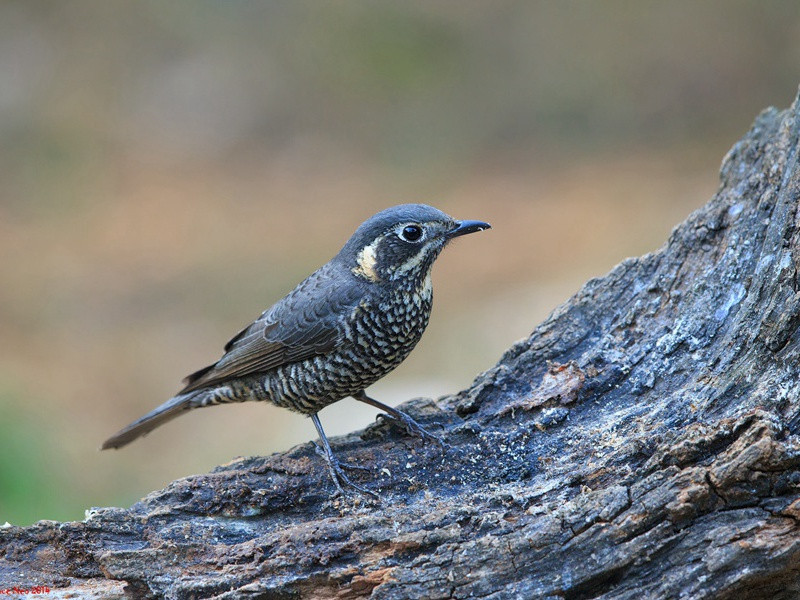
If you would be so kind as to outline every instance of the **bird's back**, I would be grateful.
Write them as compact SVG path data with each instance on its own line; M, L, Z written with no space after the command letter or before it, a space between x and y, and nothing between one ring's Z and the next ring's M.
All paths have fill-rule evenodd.
M432 306L432 294L429 271L422 281L409 281L409 285L393 286L367 285L332 261L301 283L288 295L230 341L226 347L227 352L218 362L189 376L184 393L207 389L202 405L251 400L262 400L303 413L313 413L334 402L363 390L398 366L413 349L427 326Z
M414 348L427 326L432 306L432 296L429 285L425 290L413 291L388 288L379 291L374 287L367 289L346 315L338 320L340 335L335 345L326 351L243 379L236 379L226 383L233 393L231 400L266 400L283 407L303 413L311 414L336 401L364 390L398 366Z

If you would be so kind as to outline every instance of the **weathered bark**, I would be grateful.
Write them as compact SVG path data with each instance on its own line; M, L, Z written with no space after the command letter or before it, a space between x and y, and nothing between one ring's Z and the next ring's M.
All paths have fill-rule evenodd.
M718 598L794 598L800 596L800 312L799 145L800 99L788 111L766 110L724 160L720 189L713 199L675 230L660 252L625 261L605 277L591 281L464 392L441 400L414 400L405 407L453 446L443 453L433 445L423 446L382 422L333 442L339 457L376 468L361 481L381 492L380 504L331 500L332 486L325 466L309 443L275 456L239 459L208 474L179 480L127 509L94 509L83 523L45 523L1 530L0 587L43 585L93 591L100 597L117 597L125 585L134 597L203 598L561 598L565 599Z

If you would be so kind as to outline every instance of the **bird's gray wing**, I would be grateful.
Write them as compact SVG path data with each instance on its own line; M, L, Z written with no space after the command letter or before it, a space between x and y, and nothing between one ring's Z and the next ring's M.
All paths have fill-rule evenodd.
M326 265L303 281L289 294L265 312L253 323L240 332L225 345L225 353L218 362L194 373L183 379L186 386L180 393L184 393L225 382L231 379L265 372L290 363L297 362L328 352L342 342L345 322L363 297L363 289L357 285L348 285L348 274L339 273L330 265Z

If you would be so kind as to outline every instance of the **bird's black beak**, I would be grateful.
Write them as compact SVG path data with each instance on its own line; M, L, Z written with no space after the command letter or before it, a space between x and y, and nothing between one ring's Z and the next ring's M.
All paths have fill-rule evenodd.
M451 239L460 236L492 228L491 225L485 222L473 220L456 221L456 227L447 232L447 237Z

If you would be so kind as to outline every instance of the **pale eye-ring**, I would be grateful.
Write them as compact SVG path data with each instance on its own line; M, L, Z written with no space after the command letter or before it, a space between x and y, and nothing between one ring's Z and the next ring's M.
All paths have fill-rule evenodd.
M423 230L421 226L416 224L410 224L403 227L403 228L399 233L399 237L405 241L410 242L417 242L422 238L423 234Z

